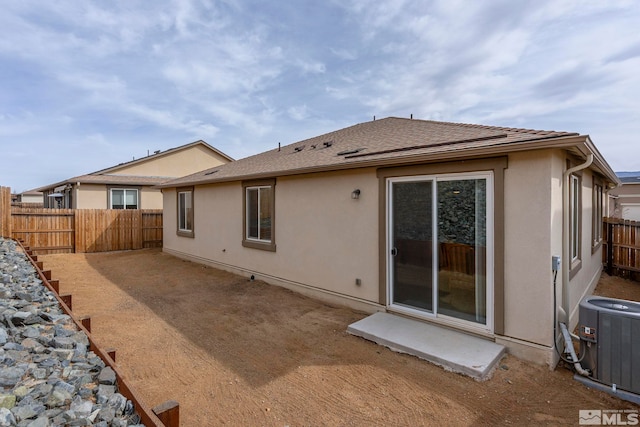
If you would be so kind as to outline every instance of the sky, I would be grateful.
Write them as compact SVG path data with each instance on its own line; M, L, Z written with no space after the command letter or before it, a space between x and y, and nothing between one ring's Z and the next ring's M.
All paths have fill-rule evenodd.
M115 0L107 2L75 1L0 0L0 184L21 192L88 173L201 139L236 159L377 118L393 116L420 119L587 133L615 171L640 170L640 55L640 5L639 1L497 0L325 0L321 1L203 0Z

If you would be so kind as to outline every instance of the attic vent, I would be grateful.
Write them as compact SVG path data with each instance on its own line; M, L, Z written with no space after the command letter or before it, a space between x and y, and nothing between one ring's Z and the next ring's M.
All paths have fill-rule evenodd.
M339 156L355 154L360 152L364 150L364 148L357 148L359 149L354 149L342 151L336 154Z
M211 175L219 171L220 170L214 170L212 171L210 171L203 174L205 175Z
M330 147L333 145L333 141L327 141L322 143L325 148Z
M303 150L305 148L304 144L303 146L299 146L294 148L295 152L299 152Z

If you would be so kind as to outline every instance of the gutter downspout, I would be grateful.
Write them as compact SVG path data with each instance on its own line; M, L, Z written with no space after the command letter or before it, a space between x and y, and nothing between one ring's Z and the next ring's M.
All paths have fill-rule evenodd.
M594 155L588 154L586 161L582 164L566 170L563 175L563 225L562 248L562 305L560 309L560 322L570 323L569 315L570 311L569 302L569 288L568 286L571 261L570 258L569 242L570 234L569 228L570 224L569 200L570 192L570 185L569 178L572 173L588 168L593 163Z

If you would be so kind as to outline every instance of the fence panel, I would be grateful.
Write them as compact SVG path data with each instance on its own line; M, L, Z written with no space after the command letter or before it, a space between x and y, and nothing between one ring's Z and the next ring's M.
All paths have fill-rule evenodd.
M149 247L162 247L162 210L150 210L56 209L13 208L11 212L12 237L21 239L37 253L47 253L98 252L137 249Z
M636 280L640 280L640 222L625 220L614 218L605 218L604 223L604 229L605 247L603 252L608 274L612 275L616 275Z
M76 237L76 252L97 252L138 249L143 248L142 231L142 210L115 210L84 209L76 211L77 232Z
M142 210L142 233L143 247L145 248L162 247L163 241L163 211L160 209L156 210Z
M73 253L75 249L74 241L75 225L74 210L70 209L19 208L14 207L11 212L12 226L12 237L16 239L24 241L25 246L29 246L33 250L39 253Z
M4 187L0 186L0 237L11 237L11 230L12 226L11 215L11 191L9 187Z

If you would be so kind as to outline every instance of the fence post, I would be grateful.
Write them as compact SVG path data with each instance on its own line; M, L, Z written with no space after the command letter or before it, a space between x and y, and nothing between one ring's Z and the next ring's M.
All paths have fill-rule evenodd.
M0 237L12 238L12 229L11 206L11 189L8 187L4 187L0 186Z
M607 226L607 274L612 276L613 270L613 247L614 243L613 232L613 224L610 220L606 222Z

